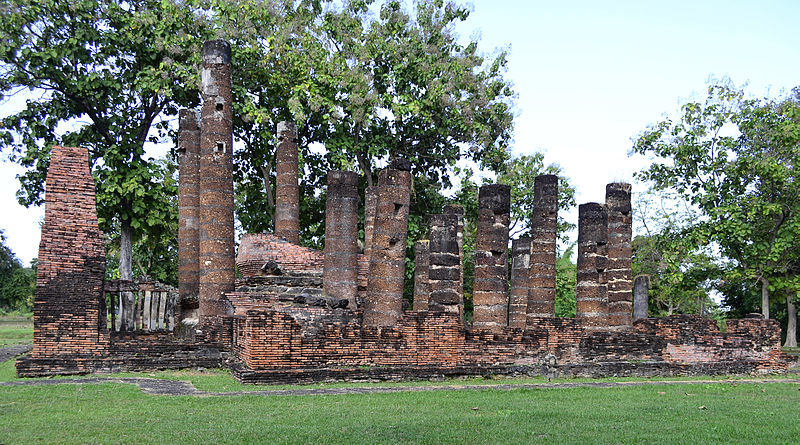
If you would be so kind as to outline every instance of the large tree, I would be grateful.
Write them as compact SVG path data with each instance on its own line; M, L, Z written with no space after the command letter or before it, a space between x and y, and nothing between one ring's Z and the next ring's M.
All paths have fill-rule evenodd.
M706 239L718 247L723 255L732 260L732 279L754 280L760 282L762 297L762 314L768 319L770 293L779 290L794 297L800 288L796 271L800 233L800 197L795 166L800 158L800 97L797 90L790 96L781 100L753 99L746 97L744 92L726 83L710 85L708 96L704 102L692 102L683 106L680 118L676 120L666 119L643 132L635 143L633 152L655 156L656 160L651 166L639 173L639 177L652 182L657 190L674 190L699 210L701 216L693 225L692 230L702 235L696 239Z
M22 110L2 120L0 147L29 170L20 177L22 186L18 194L20 203L27 206L41 204L45 177L49 161L50 146L57 144L80 146L89 148L97 185L98 213L101 229L115 235L120 247L120 276L131 279L134 240L165 231L174 224L174 213L167 208L172 204L163 198L169 191L157 164L150 162L145 155L145 143L163 141L168 127L168 117L176 115L178 106L197 104L197 77L204 19L181 1L137 0L122 2L102 0L4 0L0 6L3 19L0 23L0 90L5 98L26 93L27 100Z

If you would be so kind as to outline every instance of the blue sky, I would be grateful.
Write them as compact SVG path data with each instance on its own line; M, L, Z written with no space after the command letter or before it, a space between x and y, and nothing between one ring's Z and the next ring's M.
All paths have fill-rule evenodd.
M546 163L559 163L578 189L577 202L603 201L606 182L632 180L632 174L648 164L646 159L628 156L632 138L652 123L677 112L682 102L703 99L709 79L728 77L738 85L748 83L747 91L754 96L778 96L800 84L800 1L543 1L477 0L469 19L456 30L465 38L479 33L481 49L490 54L495 47L509 49L509 76L517 92L514 153L522 154L543 150ZM20 169L0 162L0 228L5 230L9 246L25 264L37 255L41 209L24 209L17 204L13 194L19 186L14 178ZM634 183L634 190L644 188ZM569 217L576 221L575 211Z

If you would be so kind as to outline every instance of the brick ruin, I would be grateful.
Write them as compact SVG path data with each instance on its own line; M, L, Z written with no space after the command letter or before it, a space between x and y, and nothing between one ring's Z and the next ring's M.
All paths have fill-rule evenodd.
M227 365L239 381L250 383L314 381L333 379L390 379L484 374L520 374L554 376L663 375L714 373L785 372L789 360L781 353L778 321L753 317L729 321L723 333L713 321L697 316L646 317L646 281L637 278L635 305L631 260L630 184L608 184L605 204L590 203L579 206L577 317L555 317L556 228L558 203L558 178L552 175L536 177L531 237L511 241L509 274L509 235L510 189L502 184L481 187L475 257L474 310L472 323L465 322L463 280L464 208L448 205L441 214L430 216L429 239L415 240L416 260L413 305L404 308L403 291L411 180L409 162L395 159L380 173L377 186L367 188L363 197L364 239L358 239L359 194L357 173L331 170L328 176L325 250L319 251L299 245L297 129L290 123L278 124L275 234L244 234L234 258L230 50L226 42L214 41L204 44L201 112L182 111L179 130L179 282L181 331L109 332L105 306L103 237L97 226L94 189L86 149L54 147L46 185L46 208L40 248L34 320L34 350L16 364L20 376ZM234 263L242 277L234 277Z

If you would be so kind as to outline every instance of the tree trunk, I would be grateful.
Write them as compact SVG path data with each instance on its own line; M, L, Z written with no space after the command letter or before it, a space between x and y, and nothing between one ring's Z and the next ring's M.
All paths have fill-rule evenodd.
M262 172L266 197L268 205L268 211L270 219L270 222L274 225L275 200L274 200L270 183L270 177L269 172L271 171L272 167L271 163L268 163L266 167L262 166L260 168Z
M129 281L132 280L132 229L130 220L122 220L120 232L120 260L119 265L120 279ZM123 292L120 294L121 306L121 331L134 330L135 299L133 292Z
M792 300L793 296L787 293L786 298L788 318L786 340L783 346L797 348L797 317L796 306Z
M762 314L765 319L769 319L769 290L768 288L769 284L769 280L765 277L761 277L762 289Z

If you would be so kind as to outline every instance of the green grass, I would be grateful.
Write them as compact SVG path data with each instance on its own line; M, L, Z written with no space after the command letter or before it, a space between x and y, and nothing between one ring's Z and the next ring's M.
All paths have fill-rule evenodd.
M797 420L798 385L784 384L732 385L728 383L655 387L547 389L502 391L417 392L330 396L293 396L187 397L147 396L131 385L107 384L98 385L0 388L0 437L6 443L419 443L767 443L795 443L800 434L800 424Z
M30 317L22 315L5 315L0 318L0 347L19 344L31 344L33 337L33 323Z

